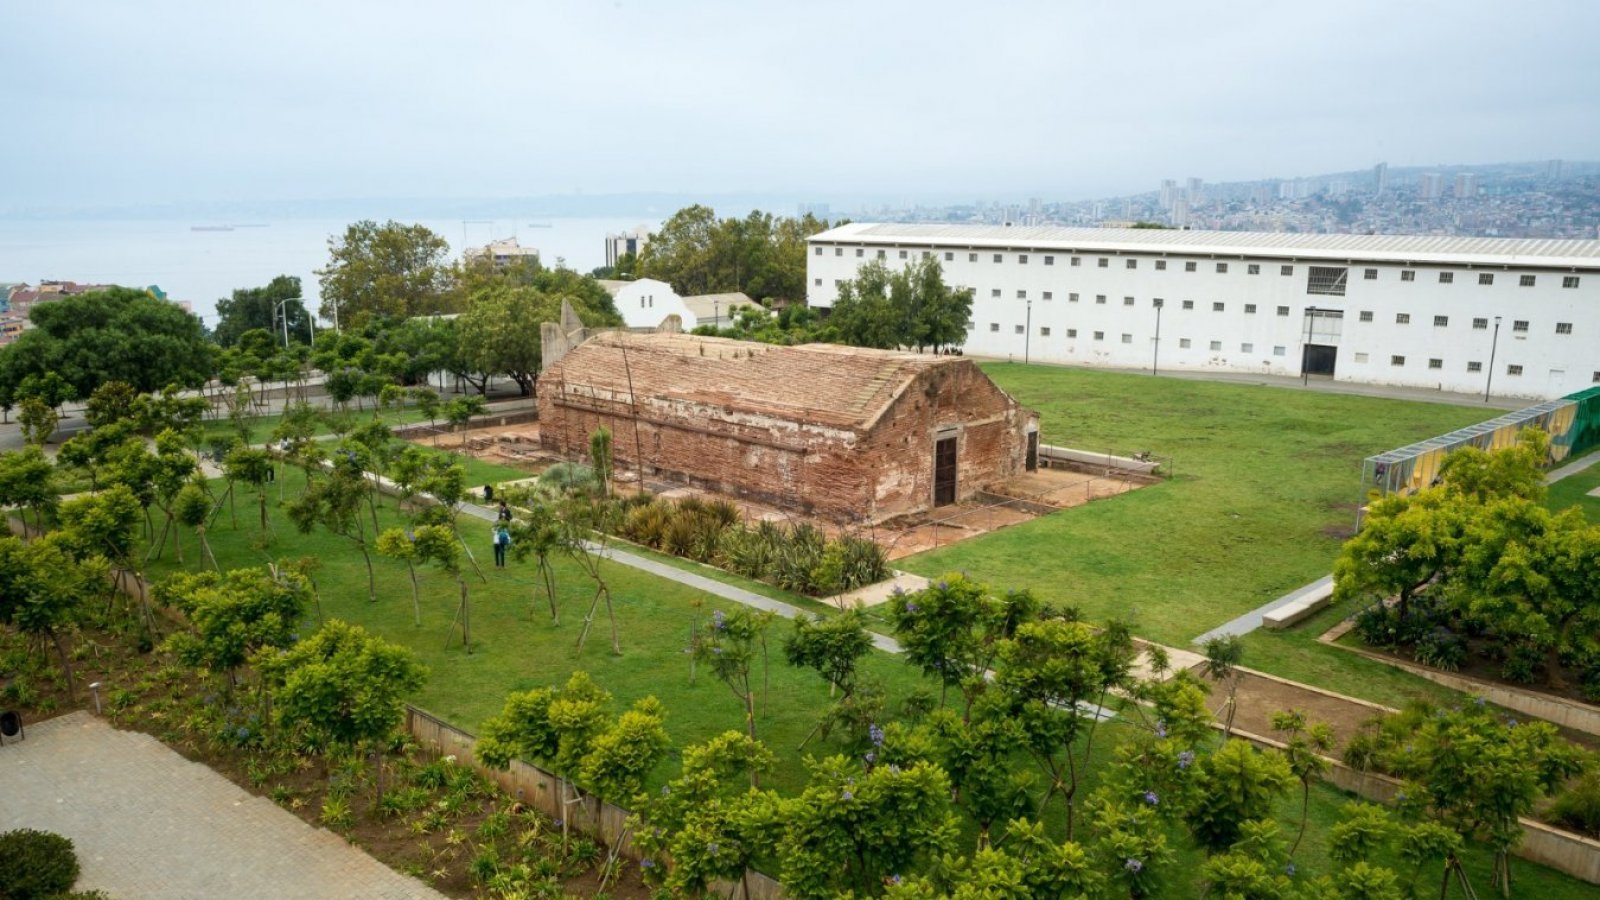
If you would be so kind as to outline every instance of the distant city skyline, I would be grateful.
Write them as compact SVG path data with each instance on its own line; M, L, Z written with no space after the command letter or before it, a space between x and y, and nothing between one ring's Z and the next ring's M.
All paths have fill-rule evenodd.
M0 205L9 211L429 198L530 198L636 194L781 197L848 207L851 198L1102 197L1150 190L1164 178L1228 182L1302 173L1499 160L1582 159L1600 145L1600 62L1587 45L1600 23L1600 4L1571 0L1308 4L1150 2L1116 9L1088 3L822 2L782 6L733 2L337 3L286 2L242 7L192 2L37 4L0 0L9 39L0 102L11 128L0 150Z

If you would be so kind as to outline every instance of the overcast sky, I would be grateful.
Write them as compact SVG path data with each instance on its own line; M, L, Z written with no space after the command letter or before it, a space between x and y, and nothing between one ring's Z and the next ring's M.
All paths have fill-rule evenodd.
M434 2L132 2L0 0L1 76L0 206L383 197L502 197L643 191L790 194L811 198L1035 195L1061 200L1150 190L1164 177L1226 181L1354 169L1387 159L1393 166L1600 157L1600 1L1575 0L1067 2L691 2L685 0Z

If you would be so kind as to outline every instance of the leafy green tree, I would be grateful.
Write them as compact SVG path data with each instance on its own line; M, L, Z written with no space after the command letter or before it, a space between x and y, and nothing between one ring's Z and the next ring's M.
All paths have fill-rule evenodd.
M876 259L858 268L857 277L841 284L829 323L839 341L850 345L887 349L904 347L937 350L964 342L972 301L972 288L953 288L944 282L941 262L930 256L893 271Z
M455 398L444 404L442 412L444 417L450 424L453 430L457 430L461 435L461 446L465 447L467 440L467 426L474 417L484 414L487 410L487 404L482 396L464 395Z
M175 496L173 503L173 514L179 524L193 529L201 547L203 561L209 561L214 571L220 569L206 537L206 529L216 506L203 480L193 480L183 486Z
M411 585L414 611L414 626L421 626L420 602L420 586L417 571L419 553L414 534L403 528L390 528L378 534L375 543L375 548L379 555L402 561L406 564Z
M217 300L218 323L212 337L221 347L231 347L238 343L241 335L258 328L280 337L287 332L289 342L310 342L311 317L303 301L300 278L294 276L278 275L265 286L233 289L231 297Z
M870 652L872 645L871 636L866 630L862 614L857 609L829 618L800 616L793 620L793 628L783 641L784 657L791 666L809 668L817 672L828 684L830 696L838 696L840 704L848 701L856 692L859 660ZM820 730L825 730L828 719L824 717L802 743L802 747Z
M355 544L362 554L367 567L369 602L376 602L375 572L372 565L370 541L367 535L362 514L366 501L365 493L373 487L353 454L336 454L328 477L314 484L302 496L284 504L287 514L300 533L309 534L319 525Z
M1202 670L1207 677L1227 687L1227 698L1224 705L1224 738L1230 738L1237 707L1237 694L1241 673L1238 669L1244 657L1244 645L1238 635L1226 634L1206 641L1202 647L1206 658L1202 665Z
M222 467L230 483L241 482L249 485L255 489L258 502L260 530L265 534L269 529L267 502L267 486L273 475L273 457L265 450L242 446L234 449L224 457Z
M76 397L89 397L101 383L121 380L144 394L174 383L187 387L200 387L213 373L214 347L207 339L197 317L140 289L112 288L63 298L35 306L30 314L32 326L1 352L0 376L20 382L28 376L56 372L72 389Z
M506 375L514 380L523 396L532 396L535 381L541 369L541 324L560 320L560 298L542 294L535 288L497 285L472 296L466 311L458 321L459 354L473 370Z
M39 642L49 642L55 648L70 697L75 695L75 683L68 643L72 629L82 615L84 602L93 596L106 578L105 563L101 558L74 559L57 534L29 542L7 535L0 535L0 624L10 625Z
M309 604L309 589L303 580L287 572L275 576L261 568L235 569L225 573L207 572L172 575L155 588L159 601L182 612L189 628L172 634L165 644L185 665L222 677L229 694L238 685L238 673L257 653L270 649L286 649L293 645Z
M1310 790L1314 783L1320 782L1331 766L1325 755L1335 745L1331 728L1324 723L1309 723L1304 712L1296 710L1274 712L1272 716L1272 729L1285 735L1284 755L1294 776L1300 781L1302 789L1302 808L1300 825L1294 841L1289 850L1289 856L1293 855L1303 839L1309 818L1309 806Z
M766 631L772 620L771 614L740 606L729 615L717 610L713 611L711 627L697 635L692 650L696 661L707 666L711 672L729 688L744 706L746 733L752 740L756 739L756 711L755 688L752 683L752 670Z
M997 825L1010 820L1024 818L1034 810L1038 779L1029 767L1015 765L1014 754L1026 737L1020 723L1012 717L1004 699L995 694L986 694L978 697L968 714L962 717L947 709L934 710L924 726L937 753L934 757L951 779L954 790L953 799L978 826L978 845L980 850L988 846L991 833Z
M556 508L556 520L559 524L562 550L573 560L596 586L577 639L576 650L581 652L599 606L603 602L608 616L613 655L621 655L620 636L608 583L604 576L607 537L614 529L615 508L612 504L600 503L582 495L569 495L561 500Z
M377 752L377 792L380 805L383 791L381 750L403 719L405 698L422 687L428 671L410 650L367 633L361 627L330 619L313 635L285 650L268 650L255 656L255 665L273 698L273 718L278 727L299 737L303 746L316 750L344 749L352 752L364 748Z
M1370 603L1397 597L1399 616L1405 617L1413 597L1439 578L1446 577L1459 558L1459 547L1468 509L1459 499L1439 488L1430 488L1411 496L1392 494L1371 502L1361 531L1344 545L1334 567L1336 600L1360 598Z
M518 498L517 504L527 509L526 513L516 517L508 528L512 539L511 554L517 562L524 562L531 556L536 564L536 582L544 590L550 611L552 625L559 625L559 615L556 602L556 586L552 556L562 548L562 531L555 512L550 506L531 497Z
M950 783L942 769L929 762L917 762L907 766L887 765L864 768L841 755L808 762L809 780L801 794L770 803L765 814L771 827L780 829L776 849L783 883L793 898L823 898L876 894L894 875L917 870L952 849L958 825L950 800Z
M1102 705L1112 688L1126 686L1135 652L1126 628L1118 625L1097 631L1080 622L1051 619L1021 623L1012 638L1001 642L994 678L995 687L1006 696L1012 713L1024 730L1026 747L1051 777L1043 802L1060 795L1066 806L1066 838L1072 840L1076 817L1077 790L1092 753L1092 741L1100 716L1085 713L1091 704ZM1080 737L1084 738L1081 751L1077 745Z
M137 418L139 393L130 384L120 381L108 381L99 385L86 401L85 418L90 427L99 428Z
M18 419L25 445L36 447L42 447L54 433L59 423L60 416L56 409L48 405L38 397L29 396L21 399Z
M599 480L601 497L609 497L612 489L614 462L612 431L601 426L590 435L589 445L591 466Z
M1001 597L991 594L986 585L952 573L922 591L895 593L888 606L889 618L908 661L941 684L940 701L942 707L948 687L955 686L964 694L966 711L989 684L984 672L991 668L1003 641L1014 636L1019 625L1038 616L1040 605L1029 591L1009 591Z
M24 508L33 511L37 532L43 533L45 513L54 511L59 501L55 469L50 461L37 446L27 446L23 450L0 453L0 507Z
M747 870L758 855L770 852L772 843L757 825L765 797L748 785L760 774L771 770L776 758L759 742L737 731L727 731L705 743L684 748L681 775L665 784L660 792L641 796L633 826L635 842L651 862L642 869L646 879L676 896L705 897L719 878L747 884Z
M351 224L342 236L329 238L329 263L318 271L323 301L321 316L338 322L344 328L357 328L369 318L383 316L402 318L451 312L447 241L423 226L365 220Z
M1281 753L1257 751L1249 742L1228 740L1216 752L1200 758L1196 765L1198 800L1187 816L1190 830L1198 846L1211 852L1222 852L1240 839L1246 822L1268 818L1274 806L1296 781L1286 758Z
M1043 824L1020 819L1010 823L1002 845L982 848L969 858L946 858L933 878L904 879L890 886L884 896L898 900L934 900L945 897L962 900L1027 900L1043 897L1082 899L1101 896L1106 880L1085 848L1073 842L1056 843L1047 836Z

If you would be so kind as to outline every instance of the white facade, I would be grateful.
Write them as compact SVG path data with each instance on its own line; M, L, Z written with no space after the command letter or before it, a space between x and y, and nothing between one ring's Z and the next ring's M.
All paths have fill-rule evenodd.
M948 284L974 288L973 312L963 350L970 354L1035 361L1126 368L1300 375L1329 373L1335 380L1517 397L1554 398L1600 383L1600 241L1259 233L853 223L818 234L808 241L808 302L829 309L837 298L837 285L873 258L895 267L928 254L940 259Z
M612 268L616 267L620 259L626 255L638 256L648 242L650 235L647 226L641 225L632 230L614 234L607 233L605 240L605 266Z
M684 332L691 330L698 324L695 314L669 284L662 281L647 278L630 281L601 280L601 284L612 294L615 307L629 329L655 329L670 315L679 315Z

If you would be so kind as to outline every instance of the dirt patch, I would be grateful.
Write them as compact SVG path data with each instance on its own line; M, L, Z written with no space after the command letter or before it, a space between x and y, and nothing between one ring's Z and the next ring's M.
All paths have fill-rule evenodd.
M1264 737L1282 739L1283 735L1273 730L1271 722L1273 713L1292 710L1304 712L1311 723L1327 723L1334 733L1335 744L1329 755L1337 756L1350 736L1359 731L1363 723L1381 713L1370 706L1249 673L1240 673L1234 727ZM1201 665L1190 670L1193 675L1212 685L1211 707L1216 708L1222 705L1227 693L1226 687L1206 678Z
M1323 526L1320 530L1320 533L1327 537L1342 541L1346 540L1352 537L1357 533L1355 527L1350 524L1331 524Z
M451 432L445 426L432 430L424 428L407 435L408 440L421 446L445 449L475 458L523 469L536 474L558 461L557 457L543 451L540 446L539 424L535 421L508 425L473 428L463 432Z

